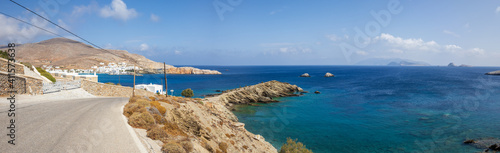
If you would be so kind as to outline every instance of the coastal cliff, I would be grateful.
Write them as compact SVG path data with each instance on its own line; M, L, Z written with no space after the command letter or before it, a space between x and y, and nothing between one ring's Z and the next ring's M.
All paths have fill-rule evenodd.
M276 102L271 97L297 96L296 92L304 92L301 88L291 84L275 81L271 81L255 85L226 91L220 95L213 97L202 99L196 98L166 97L159 95L152 97L132 97L129 103L124 106L124 114L128 119L128 123L133 127L141 129L146 129L145 135L155 143L157 147L156 151L169 152L199 152L203 153L218 152L254 152L277 153L276 149L260 135L256 135L250 132L245 129L245 124L238 121L237 117L227 108L227 104L243 104L255 102Z

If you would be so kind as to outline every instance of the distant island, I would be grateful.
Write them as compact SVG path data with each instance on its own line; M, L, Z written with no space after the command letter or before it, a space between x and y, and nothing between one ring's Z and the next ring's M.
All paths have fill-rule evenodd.
M431 65L425 62L409 60L410 59L391 58L370 58L358 62L356 65L367 65L386 66L431 66Z
M153 61L141 55L129 53L130 52L124 50L102 49L95 48L81 42L65 38L55 38L35 43L20 44L16 46L16 50L19 50L16 57L18 61L24 62L28 62L37 67L44 67L44 69L54 69L73 70L77 72L91 72L115 74L129 74L135 68L137 73L150 73L154 74L159 73L163 73L164 65L163 63ZM192 67L175 67L171 65L166 65L167 73L172 74L222 74L218 71L212 70L204 70ZM0 48L0 50L8 50L5 46Z
M469 65L462 64L458 66L456 65L452 62L453 63L449 63L448 66L449 67L471 67L473 66Z

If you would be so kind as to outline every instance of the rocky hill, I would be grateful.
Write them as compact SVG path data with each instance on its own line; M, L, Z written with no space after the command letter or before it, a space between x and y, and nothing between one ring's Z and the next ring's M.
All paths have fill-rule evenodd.
M35 43L23 44L16 46L16 59L20 61L26 61L38 67L42 65L51 65L63 67L67 69L89 69L93 66L99 66L99 63L119 63L124 62L130 65L134 65L144 69L151 70L155 73L157 69L163 69L163 63L152 61L141 55L130 53L124 50L98 49L86 44L73 40L65 38L55 38ZM221 74L217 71L207 70L202 70L190 67L175 67L171 65L167 65L167 72L171 74ZM0 50L6 50L6 48L0 48Z

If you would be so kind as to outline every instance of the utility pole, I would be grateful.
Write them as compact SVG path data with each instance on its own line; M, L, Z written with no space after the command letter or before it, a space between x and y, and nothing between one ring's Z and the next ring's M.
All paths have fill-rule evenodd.
M133 67L133 76L134 74L133 81L133 98L135 95L135 64Z
M168 89L167 91L168 87L167 84L166 71L166 65L164 61L164 75L165 85L165 89L166 97L168 95L167 93Z

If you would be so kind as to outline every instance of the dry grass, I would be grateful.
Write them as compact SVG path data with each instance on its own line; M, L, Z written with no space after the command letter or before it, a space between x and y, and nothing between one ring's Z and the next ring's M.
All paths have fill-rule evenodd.
M169 122L165 122L164 125L163 129L167 131L168 135L173 137L176 136L182 136L187 137L188 135L181 130L177 125L177 124Z
M214 152L213 148L209 145L207 140L203 138L200 140L202 140L201 143L202 147L206 149L210 152Z
M217 153L223 153L221 150L217 149L216 152Z
M147 130L147 136L154 140L159 140L165 143L167 141L168 137L168 135L166 131L157 125L153 125L152 127Z
M248 149L249 147L245 145L241 147L245 148L243 149Z
M165 143L162 148L163 149L161 149L163 153L186 153L186 152L182 147L180 144L172 142L168 142L170 143Z
M132 127L139 128L147 129L148 128L153 124L155 124L155 120L151 114L147 112L134 112L129 118L128 122Z
M186 152L190 152L193 151L194 147L192 143L189 141L184 141L180 142L180 144L184 149Z
M235 143L232 139L230 142L234 147Z
M149 104L153 107L157 108L157 110L162 114L160 115L164 115L166 112L166 108L162 106L161 105L158 101L151 101Z
M228 144L224 142L220 142L222 143L219 143L219 149L220 149L225 153L227 153Z

